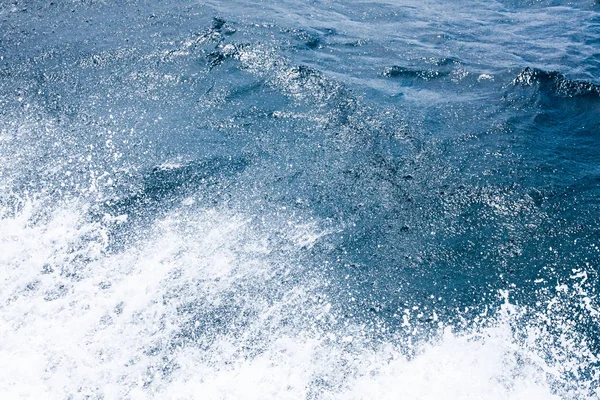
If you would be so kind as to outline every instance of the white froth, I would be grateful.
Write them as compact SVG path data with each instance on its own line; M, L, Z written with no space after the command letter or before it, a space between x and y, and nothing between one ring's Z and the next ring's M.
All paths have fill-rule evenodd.
M299 311L329 314L332 305L305 308L310 289L297 282L273 302L268 291L271 277L280 269L293 268L293 260L275 260L264 234L251 227L251 218L208 210L185 214L176 211L155 223L146 237L116 253L107 251L110 244L108 226L86 220L85 207L74 203L61 207L42 220L34 223L35 204L29 202L18 214L0 220L1 267L0 346L0 398L89 398L256 399L272 398L377 399L537 399L570 398L570 392L560 392L565 371L576 371L578 357L561 357L554 365L544 361L544 347L536 348L540 343L554 346L550 351L585 352L566 337L561 341L548 341L543 330L534 325L525 328L527 340L514 338L516 308L507 302L498 320L487 327L454 334L449 327L439 339L415 346L408 357L404 339L377 344L352 333L359 328L348 326L324 334L305 325L283 328L280 321ZM253 315L236 327L235 312L226 329L216 332L207 345L175 340L183 330L194 336L194 329L215 329L210 320L200 320L191 312L180 311L189 304L216 309L233 305ZM298 247L309 246L323 234L310 224L291 228L289 237ZM108 220L125 222L125 217Z
M55 211L44 224L35 224L30 221L32 206L28 205L18 216L0 221L2 289L0 361L0 387L6 398L64 398L82 388L81 394L113 393L119 399L138 386L146 386L157 377L147 376L153 368L160 369L155 356L147 351L154 346L169 346L170 336L185 322L185 317L178 317L177 307L196 296L203 297L208 304L224 301L218 295L240 279L257 280L268 272L260 262L251 260L252 249L242 256L236 254L247 240L244 230L248 220L207 212L183 223L174 215L157 223L149 240L117 254L107 255L108 240L105 227L97 223L87 223L83 217L84 209L73 206Z

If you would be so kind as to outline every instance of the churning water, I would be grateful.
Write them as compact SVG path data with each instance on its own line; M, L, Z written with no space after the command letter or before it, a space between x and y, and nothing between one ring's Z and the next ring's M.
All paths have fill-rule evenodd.
M1 0L0 11L0 399L594 399L600 396L600 8L593 0L453 1L431 0L315 1Z

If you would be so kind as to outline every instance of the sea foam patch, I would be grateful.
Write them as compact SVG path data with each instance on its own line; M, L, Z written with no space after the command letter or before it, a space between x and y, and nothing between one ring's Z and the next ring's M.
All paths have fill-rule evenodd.
M0 347L2 395L7 398L330 398L334 399L389 398L509 398L513 399L592 398L597 394L598 373L592 367L598 361L562 311L552 305L578 294L586 307L595 309L594 299L583 295L579 279L535 310L522 309L508 301L508 292L498 313L460 327L439 322L429 340L411 336L411 329L383 338L375 338L356 322L335 314L337 305L315 300L318 294L326 299L326 285L309 274L303 275L298 251L307 245L297 237L317 238L323 235L308 225L290 228L290 241L284 252L271 246L270 232L259 229L251 217L215 210L175 210L153 224L148 234L118 252L109 252L111 218L98 222L89 221L84 204L70 204L57 208L41 220L32 219L36 205L30 202L19 213L1 220L2 266L2 343ZM547 329L552 323L559 333Z

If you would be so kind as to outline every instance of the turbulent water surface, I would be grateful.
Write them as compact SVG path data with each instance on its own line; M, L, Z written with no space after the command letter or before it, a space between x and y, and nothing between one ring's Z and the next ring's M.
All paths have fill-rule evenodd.
M0 399L597 399L600 394L600 4L591 0L421 0L339 1L171 0L2 0L0 8Z

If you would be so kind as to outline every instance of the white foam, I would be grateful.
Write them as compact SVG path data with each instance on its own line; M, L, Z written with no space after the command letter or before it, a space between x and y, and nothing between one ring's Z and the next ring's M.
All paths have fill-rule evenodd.
M279 398L370 399L531 399L586 398L598 376L582 378L583 383L569 382L574 373L595 360L566 320L554 319L551 302L540 307L538 320L525 320L526 311L509 304L507 292L502 312L480 326L452 331L450 326L438 338L412 344L408 333L382 341L372 340L357 326L349 325L326 328L335 308L329 301L317 305L311 300L318 282L298 279L302 265L294 259L302 248L311 246L327 233L315 223L290 225L284 220L280 226L289 226L290 247L283 254L269 242L270 233L260 230L249 216L214 210L176 210L154 223L145 236L118 252L110 252L110 231L116 220L125 225L128 219L117 217L101 222L89 222L84 204L63 204L40 220L36 202L29 202L17 213L0 220L0 338L0 398L93 398L252 399ZM554 337L539 322L545 318L563 325L563 337ZM564 296L581 292L582 271L578 271ZM594 299L588 298L587 306L595 309Z

